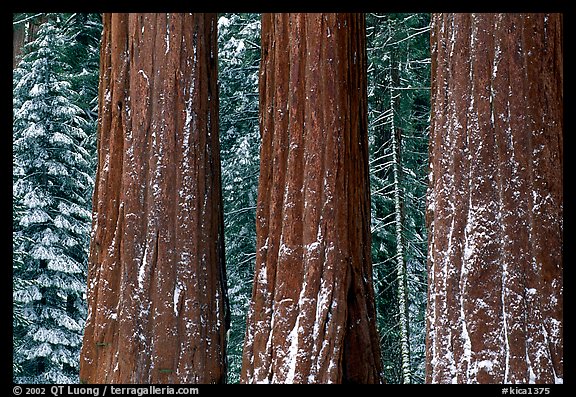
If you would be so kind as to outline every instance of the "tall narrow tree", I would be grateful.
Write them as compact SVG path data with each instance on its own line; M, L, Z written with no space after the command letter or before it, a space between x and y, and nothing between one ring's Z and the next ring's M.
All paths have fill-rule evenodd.
M561 383L563 378L563 280L562 271L563 189L563 83L562 16L558 14L441 14L432 16L432 119L430 149L430 179L427 217L429 225L429 289L427 355L427 381L437 383Z
M262 18L262 56L260 77L261 161L257 209L257 250L253 296L249 313L241 382L304 383L354 382L377 383L382 381L379 342L376 328L370 247L370 201L368 171L365 29L364 16L355 14L265 14Z
M80 379L85 382L107 382L216 383L225 381L226 366L225 351L228 310L226 297L218 129L217 52L216 14L105 14L101 56L98 135L98 168L93 204L93 220L88 273L88 313L80 364Z
M424 382L426 286L426 256L425 197L427 182L429 114L429 83L430 79L429 56L429 14L367 14L368 89L371 199L372 205L372 258L374 265L374 283L384 377L388 383Z
M15 381L26 383L61 383L78 382L78 359L86 310L83 297L85 291L86 253L90 221L89 199L93 182L90 170L90 155L86 149L87 136L80 108L72 102L78 95L66 78L72 66L63 61L67 44L56 16L40 26L35 39L26 45L25 54L14 72L13 129L14 168L13 173L14 212L13 269L15 314L14 319L14 355Z

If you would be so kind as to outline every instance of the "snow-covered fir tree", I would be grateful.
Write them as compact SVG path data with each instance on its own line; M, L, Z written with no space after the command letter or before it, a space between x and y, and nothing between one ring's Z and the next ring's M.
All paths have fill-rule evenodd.
M62 15L63 22L62 27L63 33L68 41L63 60L73 66L65 79L71 83L71 88L78 93L73 102L81 108L86 123L83 129L87 132L88 138L87 145L83 146L90 152L91 168L94 173L96 169L97 159L96 153L97 145L98 90L100 51L100 45L102 30L102 16L98 13L75 13Z
M231 316L228 345L228 383L235 383L239 381L246 324L246 315L251 297L255 257L256 234L255 225L257 191L259 172L259 161L260 139L258 120L258 72L260 57L260 14L223 14L219 16L218 25L220 100L220 130L225 236L228 288Z
M23 241L23 236L18 231L18 220L23 216L23 207L21 198L13 197L13 263L12 267L13 275L13 291L22 291L26 289L30 286L30 281L26 280L21 277L24 265L23 258L23 252L19 251ZM24 305L22 301L13 301L13 348L16 352L21 346L23 333L28 322L23 312ZM22 371L22 367L15 359L13 362L13 371L14 377L19 376ZM16 176L20 174L20 169L13 157L13 181L16 181Z
M58 26L59 18L52 15L39 29L36 39L26 45L23 58L13 76L13 138L14 254L13 300L20 316L18 321L14 320L14 368L18 369L13 380L24 383L70 383L78 381L78 359L84 320L86 312L84 299L88 240L90 228L90 205L93 182L89 153L85 148L88 137L84 129L86 125L81 109L73 102L78 95L66 79L72 67L63 61L68 41Z
M429 54L429 14L394 14L367 14L368 92L372 230L372 255L378 322L385 379L389 383L423 383L424 371L426 285L426 229L424 213L428 157L430 61Z

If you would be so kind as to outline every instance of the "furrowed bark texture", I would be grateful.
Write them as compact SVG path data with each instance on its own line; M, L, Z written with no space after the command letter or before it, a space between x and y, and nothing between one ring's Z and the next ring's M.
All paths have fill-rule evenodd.
M228 308L226 298L218 130L216 14L104 14L99 101L99 159L93 203L93 223L90 249L88 283L88 314L81 357L80 380L91 383L216 383L225 381L225 337Z
M265 14L262 18L262 56L260 76L260 123L262 139L257 215L257 252L253 296L248 316L241 381L247 383L337 383L344 382L377 383L382 382L379 343L376 327L370 246L370 210L368 168L365 24L363 15L347 14Z
M430 177L427 218L429 230L429 295L426 381L436 383L546 383L563 382L563 278L562 271L563 189L563 87L562 16L557 14L439 14L433 16L431 41L432 55L432 118L430 148Z

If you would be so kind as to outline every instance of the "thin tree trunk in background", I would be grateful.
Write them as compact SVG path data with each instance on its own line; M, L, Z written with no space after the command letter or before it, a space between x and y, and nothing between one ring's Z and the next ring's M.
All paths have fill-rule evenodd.
M93 224L90 248L88 283L88 314L81 357L80 380L91 383L217 383L225 381L226 365L225 353L228 310L226 297L218 129L218 115L216 14L104 14L99 96L98 151L99 160L93 202Z
M245 383L338 383L343 382L382 383L379 341L376 328L370 245L370 201L368 165L365 24L363 14L264 14L262 18L262 54L260 84L261 165L257 211L257 253L253 296L248 316L241 381Z
M411 383L411 370L409 324L408 307L407 272L404 252L403 226L404 224L403 203L403 197L401 184L402 162L401 152L402 142L402 130L397 127L396 116L400 108L400 96L398 88L400 87L399 70L400 65L396 58L396 52L392 50L390 56L390 74L391 78L390 95L390 102L391 116L390 121L392 152L392 160L394 211L395 221L396 254L395 258L398 289L398 301L402 370L402 381L405 385Z
M562 273L563 189L563 85L562 16L557 14L438 14L432 18L432 121L430 143L430 179L427 216L429 231L429 289L426 381L436 383L548 383L563 382L563 278Z

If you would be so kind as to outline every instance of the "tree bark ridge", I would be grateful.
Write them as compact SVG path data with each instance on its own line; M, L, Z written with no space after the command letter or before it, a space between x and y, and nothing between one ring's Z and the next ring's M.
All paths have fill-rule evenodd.
M97 383L218 383L226 380L225 337L228 315L224 258L218 127L216 15L212 14L104 14L99 96L98 151L99 159L93 203L93 226L90 249L88 283L88 314L81 357L81 382Z
M563 224L562 157L563 126L562 57L562 19L560 14L434 14L432 24L432 120L430 144L430 176L427 217L429 232L429 297L427 323L427 383L560 383L563 377L563 316L562 237Z
M261 166L257 210L257 251L253 297L248 316L241 381L247 383L337 383L344 382L377 383L382 382L379 343L376 329L370 248L370 216L368 171L365 32L364 16L352 14L264 14L262 18L262 57L260 79Z

